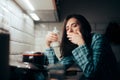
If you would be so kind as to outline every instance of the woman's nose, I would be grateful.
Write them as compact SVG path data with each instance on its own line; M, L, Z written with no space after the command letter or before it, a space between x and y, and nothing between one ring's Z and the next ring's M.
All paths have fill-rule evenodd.
M69 28L68 32L72 32L73 31L72 28Z

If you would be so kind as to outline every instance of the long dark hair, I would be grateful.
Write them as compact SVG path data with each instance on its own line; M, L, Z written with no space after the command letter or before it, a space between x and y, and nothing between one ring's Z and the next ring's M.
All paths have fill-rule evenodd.
M89 46L91 42L91 27L89 23L84 16L77 14L74 14L67 16L64 21L63 26L63 31L61 43L60 47L61 57L71 55L73 48L74 50L77 46L78 48L78 45L72 43L68 40L66 32L66 27L67 21L71 18L76 18L80 25L81 25L79 29L81 33L83 36L83 38L86 44Z

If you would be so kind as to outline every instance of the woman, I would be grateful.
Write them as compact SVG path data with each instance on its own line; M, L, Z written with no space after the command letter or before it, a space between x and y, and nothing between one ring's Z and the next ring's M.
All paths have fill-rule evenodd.
M67 69L74 63L76 63L83 72L85 77L85 79L92 80L117 80L116 77L116 60L111 48L104 36L100 34L91 33L91 27L89 23L85 18L84 16L76 14L72 14L74 15L70 15L65 18L64 25L63 33L60 48L61 56L61 60L58 60L56 56L52 47L50 46L51 42L55 41L59 38L53 33L46 37L46 47L47 45L46 54L47 55L49 62L49 64L54 64L59 63L64 65L65 69Z

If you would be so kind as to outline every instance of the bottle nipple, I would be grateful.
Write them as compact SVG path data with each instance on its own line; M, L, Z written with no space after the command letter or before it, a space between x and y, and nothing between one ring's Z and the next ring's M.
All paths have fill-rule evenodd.
M59 32L56 27L54 27L53 32L57 34Z

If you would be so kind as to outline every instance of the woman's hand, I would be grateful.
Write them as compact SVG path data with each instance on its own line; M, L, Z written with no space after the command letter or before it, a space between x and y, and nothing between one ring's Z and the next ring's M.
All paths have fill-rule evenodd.
M86 44L85 43L83 38L81 32L77 31L76 33L72 33L71 31L71 33L67 33L67 38L73 43L79 45L77 46L82 45Z
M58 38L57 34L53 33L54 32L49 32L46 36L46 47L48 47L49 48L51 43L58 40Z

